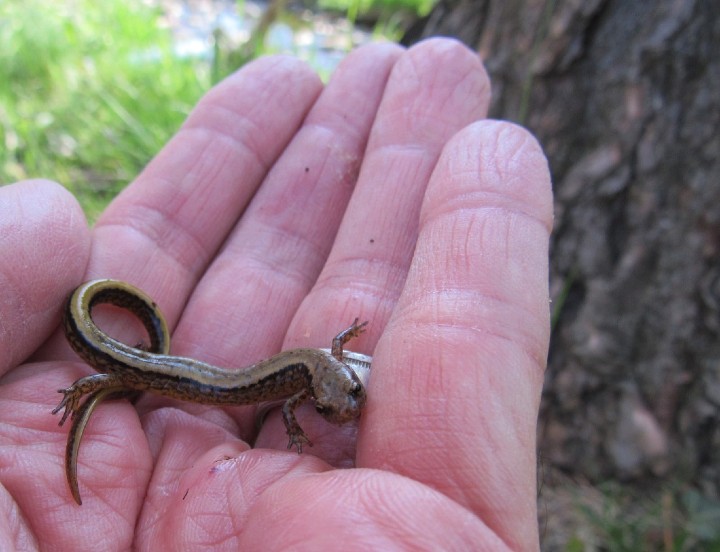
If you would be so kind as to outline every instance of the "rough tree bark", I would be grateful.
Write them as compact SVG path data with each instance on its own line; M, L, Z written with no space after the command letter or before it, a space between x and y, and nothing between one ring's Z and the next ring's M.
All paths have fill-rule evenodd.
M556 312L539 432L543 462L597 482L609 478L640 482L662 477L692 482L713 498L720 493L720 2L704 0L459 0L442 0L428 18L409 32L405 42L437 34L456 36L481 53L493 80L494 100L491 116L521 122L537 135L550 159L556 193L556 220L551 252L551 292Z

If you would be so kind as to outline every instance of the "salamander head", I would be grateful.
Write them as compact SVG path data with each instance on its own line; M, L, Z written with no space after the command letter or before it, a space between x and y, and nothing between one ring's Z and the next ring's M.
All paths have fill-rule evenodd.
M343 424L358 417L366 401L366 393L364 385L354 371L345 364L328 355L328 358L317 366L312 384L316 411L328 421L335 424Z

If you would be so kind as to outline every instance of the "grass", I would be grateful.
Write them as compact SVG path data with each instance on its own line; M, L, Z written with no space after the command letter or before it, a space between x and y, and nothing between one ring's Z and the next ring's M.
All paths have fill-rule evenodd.
M375 11L386 14L395 14L397 13L417 15L422 17L428 14L438 0L318 0L320 8L346 12L349 18L353 20L358 16Z
M348 20L353 23L364 17L375 18L378 22L375 29L376 33L392 40L399 41L402 37L404 29L418 17L423 17L429 14L438 0L317 0L318 6L322 9L343 13Z
M616 552L684 552L697 551L720 552L720 501L703 496L696 490L678 482L667 481L655 482L644 489L611 481L594 486L584 482L577 482L554 473L551 478L554 482L543 486L539 501L543 550L569 552L611 551Z
M209 69L205 63L173 57L170 35L156 24L160 13L140 3L106 0L101 4L86 0L63 2L27 1L0 3L0 182L6 183L25 178L44 177L59 181L76 195L91 219L130 181L176 130L199 97L209 86Z
M613 481L600 487L604 500L599 511L586 507L583 511L609 549L620 552L650 551L678 552L695 550L720 551L720 503L703 497L693 489L666 489L656 496L651 493L642 495L629 491Z

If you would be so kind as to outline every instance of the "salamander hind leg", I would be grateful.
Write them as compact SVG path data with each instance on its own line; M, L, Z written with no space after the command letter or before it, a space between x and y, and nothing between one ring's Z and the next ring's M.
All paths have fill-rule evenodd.
M78 411L80 398L85 394L83 392L79 392L71 386L71 387L63 389L59 389L58 392L63 393L64 397L55 409L51 410L53 415L57 414L61 409L65 409L58 425L62 426L68 417L74 418L77 411Z
M68 417L74 418L80 407L80 401L84 395L110 387L118 387L117 378L111 374L95 374L77 380L68 388L58 390L59 393L63 393L63 397L61 401L55 409L53 409L52 414L57 414L60 410L65 409L58 425L62 426Z

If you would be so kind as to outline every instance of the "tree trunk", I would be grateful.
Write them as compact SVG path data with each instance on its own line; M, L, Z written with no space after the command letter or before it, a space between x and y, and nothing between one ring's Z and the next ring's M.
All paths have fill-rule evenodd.
M492 77L494 97L491 116L523 123L537 135L549 157L554 180L556 218L551 253L551 289L554 325L539 432L542 462L595 482L611 478L638 482L672 476L698 485L707 496L720 497L720 2L713 0L547 0L441 0L429 17L409 31L405 42L436 34L456 36L480 52Z

